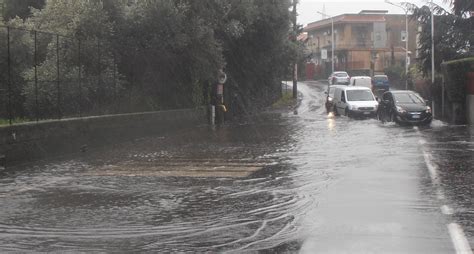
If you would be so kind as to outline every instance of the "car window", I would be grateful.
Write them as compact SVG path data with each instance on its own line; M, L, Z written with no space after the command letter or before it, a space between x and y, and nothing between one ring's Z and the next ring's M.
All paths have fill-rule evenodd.
M336 73L335 76L338 77L346 77L349 75L346 73Z
M375 100L370 90L348 90L347 93L347 100L350 101L373 101Z
M374 76L373 80L376 81L388 81L388 77L386 76Z
M403 104L422 104L425 102L419 96L413 93L400 93L398 94L394 94L394 98L396 103Z

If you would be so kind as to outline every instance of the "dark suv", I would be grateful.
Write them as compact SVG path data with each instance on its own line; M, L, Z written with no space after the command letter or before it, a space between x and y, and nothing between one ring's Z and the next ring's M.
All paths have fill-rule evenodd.
M387 75L374 75L372 79L372 89L373 93L377 96L381 96L384 92L389 91L390 87L390 85L389 80Z
M391 121L401 124L403 123L414 124L423 124L427 125L431 123L432 119L431 107L427 106L425 100L415 92L406 90L400 90L398 91L389 91L384 93L378 108L377 116L382 122Z

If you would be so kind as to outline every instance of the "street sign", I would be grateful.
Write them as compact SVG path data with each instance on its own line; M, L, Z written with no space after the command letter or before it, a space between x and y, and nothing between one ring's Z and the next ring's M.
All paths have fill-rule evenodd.
M225 83L227 78L226 73L221 70L219 70L218 77L218 82L219 84L223 84Z
M321 58L322 60L326 60L327 58L327 50L326 49L322 49L321 52Z
M223 95L223 89L224 85L221 83L219 84L217 84L217 95Z

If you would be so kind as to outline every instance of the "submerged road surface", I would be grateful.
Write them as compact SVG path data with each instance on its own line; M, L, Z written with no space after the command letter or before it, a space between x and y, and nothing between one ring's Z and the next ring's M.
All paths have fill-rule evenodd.
M323 106L325 83L298 84L303 99L297 111L288 113L270 113L213 129L208 126L190 126L181 130L171 130L161 136L147 137L115 146L11 168L0 176L0 252L198 252L331 253L471 253L474 245L474 206L473 202L474 170L474 129L464 126L450 126L435 120L429 128L401 127L394 124L383 124L373 119L359 120L327 115Z

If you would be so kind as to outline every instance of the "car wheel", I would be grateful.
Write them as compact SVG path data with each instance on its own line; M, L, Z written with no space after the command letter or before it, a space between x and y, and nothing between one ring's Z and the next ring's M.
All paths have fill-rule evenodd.
M422 124L423 126L427 126L431 124L432 120L428 120L430 121L427 121Z
M347 108L345 108L345 116L350 117L351 117L350 110Z

